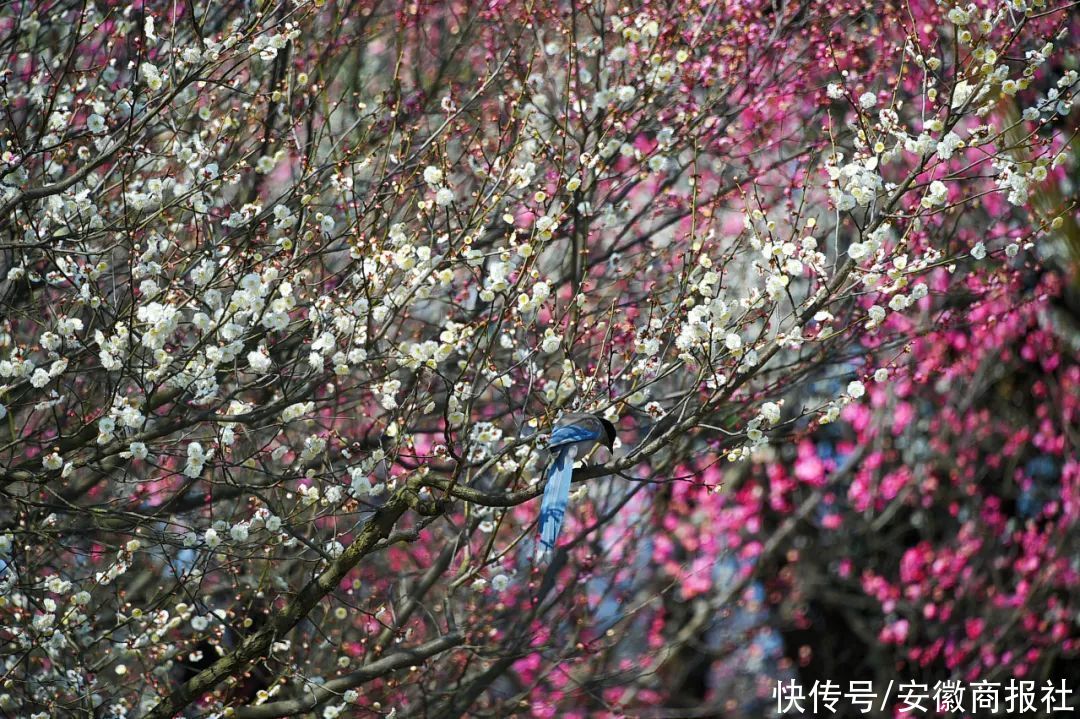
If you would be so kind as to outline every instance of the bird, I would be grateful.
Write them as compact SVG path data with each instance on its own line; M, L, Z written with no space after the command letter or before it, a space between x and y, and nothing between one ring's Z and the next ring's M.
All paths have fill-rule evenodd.
M550 436L547 447L552 456L547 472L547 479L540 511L539 524L539 541L543 553L553 551L563 523L568 502L574 461L577 456L585 456L597 446L605 446L611 453L616 436L616 431L613 423L594 414L576 412L566 414L557 421Z

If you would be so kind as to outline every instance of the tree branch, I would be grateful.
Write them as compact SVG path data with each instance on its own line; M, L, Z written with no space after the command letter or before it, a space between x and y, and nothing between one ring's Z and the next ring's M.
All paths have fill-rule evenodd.
M400 669L418 664L435 655L464 643L464 635L458 631L446 635L412 648L403 649L369 664L354 672L308 688L308 693L303 697L256 706L238 708L233 716L237 719L273 719L313 710L321 703L347 690Z

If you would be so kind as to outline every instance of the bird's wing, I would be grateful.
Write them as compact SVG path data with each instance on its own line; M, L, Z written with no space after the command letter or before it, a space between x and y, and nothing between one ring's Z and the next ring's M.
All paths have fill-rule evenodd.
M571 424L556 426L551 434L548 445L549 449L556 449L571 444L582 441L597 440L600 435L599 430L582 422L581 424Z
M563 523L568 503L576 448L572 446L564 446L549 467L540 513L539 522L540 543L545 550L553 551Z

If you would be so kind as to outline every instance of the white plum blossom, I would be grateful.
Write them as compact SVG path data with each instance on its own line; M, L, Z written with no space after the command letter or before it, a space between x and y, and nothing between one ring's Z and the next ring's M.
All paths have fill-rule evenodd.
M922 202L925 207L929 207L937 205L943 205L947 202L948 190L947 186L939 180L935 180L930 185L928 193L923 199Z
M376 486L363 468L359 467L353 467L348 470L351 478L350 487L350 494L359 499L365 498L376 494Z
M281 417L282 423L287 423L299 418L313 411L314 407L314 402L308 402L291 404L283 410Z
M184 469L184 475L193 478L198 477L202 472L204 465L208 459L208 456L200 442L195 441L188 444L186 452L187 454L187 462Z
M964 143L962 139L954 132L949 132L938 142L936 150L938 157L943 160L949 160L953 155L956 149L963 147Z
M640 354L649 357L656 355L659 351L660 347L660 340L656 338L647 338L645 339L639 339L635 341L635 351Z
M311 506L316 504L319 502L321 494L319 488L313 485L303 485L298 488L302 503L306 506Z
M829 196L840 211L852 210L857 206L867 207L884 188L884 182L878 170L879 159L875 156L866 156L841 165L845 156L839 154L831 155L827 160L825 168L834 185L829 189Z
M260 346L259 348L248 353L246 357L250 368L255 372L261 374L265 374L270 368L272 364L271 358L268 355L264 346Z
M997 165L1001 173L997 176L997 184L999 188L1008 190L1007 199L1013 205L1021 206L1027 203L1029 196L1029 179L1018 166L1008 161L1000 161Z
M318 436L310 436L305 438L303 447L301 453L301 460L305 461L309 461L320 455L325 450L327 442L325 438Z
M215 265L210 259L204 259L192 270L191 275L194 284L199 287L204 286L210 282L213 277L215 270Z
M446 207L450 205L454 202L455 198L454 192L450 188L442 187L436 192L435 201L436 205L442 207Z
M780 421L781 413L780 406L776 403L772 402L767 402L762 405L760 412L763 418L770 424L775 424Z
M272 156L261 156L256 162L255 169L258 174L268 174L272 172L277 163L277 159Z
M105 118L95 112L87 118L86 124L88 131L94 134L105 134L108 130Z
M957 25L965 25L971 22L972 16L970 10L963 8L959 6L955 6L948 11L947 15L947 19L951 22Z
M164 84L164 79L156 66L149 62L143 62L140 69L143 79L149 89L155 92L161 89Z
M426 183L432 186L440 186L442 183L444 175L442 170L434 166L427 166L423 173L423 178Z
M556 223L554 219L546 215L538 217L534 223L535 230L542 235L546 234L549 238Z
M53 452L43 457L42 464L46 470L53 471L60 469L63 465L63 459L57 452Z
M384 409L391 410L398 406L396 395L402 384L400 380L394 379L384 381L380 386L375 389L379 397L379 402Z
M51 351L56 351L60 346L62 341L59 335L51 332L45 332L41 336L39 341L44 348Z
M145 325L141 339L142 344L151 349L161 348L172 336L178 327L180 316L178 308L170 304L162 304L158 302L151 302L145 305L140 306L136 313L137 319Z
M71 340L75 338L75 333L84 330L84 324L80 318L61 317L57 322L56 331L66 339Z

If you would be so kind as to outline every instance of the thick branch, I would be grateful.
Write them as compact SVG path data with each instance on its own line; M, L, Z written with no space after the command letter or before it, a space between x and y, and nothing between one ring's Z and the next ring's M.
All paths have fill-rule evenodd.
M435 655L464 643L464 635L456 631L413 648L404 649L382 658L348 674L308 688L308 693L303 697L256 706L238 708L233 715L238 719L273 719L312 710L322 702L332 698L347 690L400 669L418 664Z
M310 582L263 628L245 638L237 648L182 685L145 715L147 719L169 719L228 677L240 674L259 658L265 656L274 641L290 632L326 596L335 589L347 573L365 556L373 551L380 540L388 536L409 505L408 488L402 488L393 495L386 505L379 509L350 546L323 572Z

